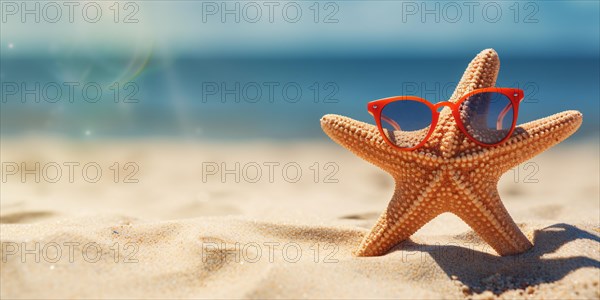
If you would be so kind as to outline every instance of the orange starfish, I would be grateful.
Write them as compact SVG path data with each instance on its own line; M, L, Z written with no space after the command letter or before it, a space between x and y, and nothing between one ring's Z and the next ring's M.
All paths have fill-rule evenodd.
M337 115L325 115L321 120L322 129L335 141L360 157L376 165L393 176L395 180L395 192L387 208L355 252L356 256L372 256L383 255L400 242L406 239L433 218L444 212L451 212L461 218L501 255L511 255L527 251L532 245L512 219L502 203L497 190L497 183L501 175L516 166L564 140L578 129L582 121L582 114L577 111L567 111L518 126L509 140L495 147L483 147L474 143L459 130L449 109L445 107L441 112L439 122L432 135L424 146L414 151L400 151L387 144L375 126ZM499 69L499 57L493 49L487 49L478 54L469 65L449 101L454 103L462 95L475 89L494 86Z

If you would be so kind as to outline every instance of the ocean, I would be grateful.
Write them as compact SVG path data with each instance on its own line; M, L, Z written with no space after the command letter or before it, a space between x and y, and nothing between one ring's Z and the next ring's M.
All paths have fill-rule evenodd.
M306 58L220 58L216 59L190 58L167 59L153 56L133 59L111 58L84 59L72 58L20 58L2 59L0 71L2 102L0 116L0 133L3 137L33 134L50 134L78 139L95 138L140 138L150 137L201 140L266 140L326 139L320 128L319 119L324 114L341 114L363 121L375 123L365 109L368 101L396 95L416 95L434 102L444 101L449 98L471 58ZM525 99L520 107L519 124L562 111L574 109L583 112L584 122L575 139L598 138L600 123L599 58L501 58L501 68L496 86L521 88L525 90Z

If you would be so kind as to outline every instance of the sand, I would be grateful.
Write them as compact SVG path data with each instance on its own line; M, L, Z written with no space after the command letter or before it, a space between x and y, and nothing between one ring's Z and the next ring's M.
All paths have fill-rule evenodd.
M0 192L0 237L2 249L0 297L5 298L446 298L492 299L497 298L549 299L570 298L600 299L600 163L598 142L567 143L556 147L504 175L499 185L500 193L509 212L535 246L525 254L501 258L458 218L450 214L441 215L383 257L355 258L350 254L387 204L393 190L393 182L389 176L331 142L275 143L266 141L250 143L209 143L160 140L116 141L72 141L55 138L32 138L3 139L1 146L3 180ZM30 170L39 162L40 183L35 182L35 172L26 175L24 184L19 169L23 161ZM101 169L102 175L94 184L95 168ZM73 166L72 178L68 177L69 165ZM56 177L57 165L63 174ZM86 176L80 172L88 164ZM222 179L222 168L229 170Z

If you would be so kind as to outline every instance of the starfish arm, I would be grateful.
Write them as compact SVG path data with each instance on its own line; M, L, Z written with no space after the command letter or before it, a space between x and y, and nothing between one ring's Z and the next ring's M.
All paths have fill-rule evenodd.
M467 184L456 180L457 185L462 187L456 208L452 212L458 216L464 221L485 241L501 256L512 255L524 252L532 247L531 243L514 222L504 206L497 191L495 183L484 186L478 190L471 190L467 188Z
M385 142L376 126L355 120L344 116L330 114L322 117L321 122L321 126L324 132L332 139L358 156L383 169L393 174L394 170L402 169L400 165L404 162L409 162L419 154L413 152L401 151L393 148Z
M493 49L485 49L478 54L469 64L457 86L449 101L451 102L455 102L461 98L465 94L479 88L490 87L495 85L500 66L500 61L497 52Z
M580 126L582 122L582 114L577 111L566 111L557 114L521 125L516 128L512 136L508 141L492 151L492 157L496 158L491 162L497 165L502 173L503 173L541 153L564 140L574 133Z
M436 178L425 187L416 189L409 186L415 184L415 182L401 181L397 181L397 186L394 194L387 208L379 218L377 222L371 230L363 239L357 250L353 254L357 256L379 256L386 253L397 244L407 239L414 233L436 216L441 213L440 207L433 196L435 190L441 184L439 178Z
M495 85L500 66L500 62L498 54L492 49L485 49L478 54L469 64L458 84L454 92L448 101L455 103L464 95L476 89L490 87ZM440 113L438 125L429 141L424 148L428 148L432 153L445 158L450 158L455 156L464 151L463 142L469 143L464 135L456 124L450 108L445 106ZM475 145L468 145L467 148L478 147Z

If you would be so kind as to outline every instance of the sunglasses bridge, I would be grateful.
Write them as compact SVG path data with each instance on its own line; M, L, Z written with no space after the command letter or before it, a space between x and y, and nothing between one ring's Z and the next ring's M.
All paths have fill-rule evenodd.
M452 109L456 104L449 101L442 101L444 102L440 102L433 105L433 109L437 112L440 112L439 108L441 108L448 107Z

